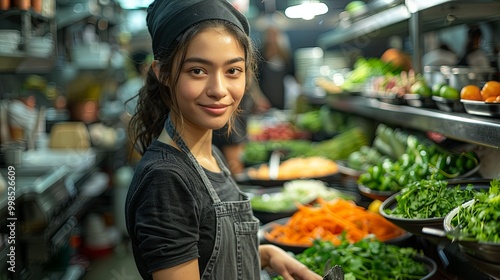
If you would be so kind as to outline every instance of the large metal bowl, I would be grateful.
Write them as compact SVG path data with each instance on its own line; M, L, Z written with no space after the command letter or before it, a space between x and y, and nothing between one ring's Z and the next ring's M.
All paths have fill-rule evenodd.
M486 242L482 242L460 239L460 232L453 227L451 223L452 219L457 215L461 207L469 207L474 204L474 200L470 200L455 208L446 215L443 221L444 230L448 233L448 238L455 239L458 244L460 249L465 255L469 261L474 264L477 268L490 275L500 280L500 243Z
M397 217L386 213L386 209L393 209L397 207L397 202L396 198L401 192L397 192L385 200L384 200L379 209L380 214L385 218L401 228L415 235L425 238L434 243L449 243L452 241L445 236L439 236L425 232L424 228L434 229L438 231L444 231L443 224L445 217L438 217L422 219L414 219ZM456 180L449 180L448 187L454 187L460 185L462 188L466 188L468 184L472 184L476 190L489 188L489 180L479 179L454 179Z

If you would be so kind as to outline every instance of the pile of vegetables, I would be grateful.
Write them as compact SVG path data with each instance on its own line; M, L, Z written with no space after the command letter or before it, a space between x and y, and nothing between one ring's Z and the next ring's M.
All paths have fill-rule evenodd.
M382 59L371 57L373 58L369 58L359 57L354 64L353 70L346 76L345 82L341 87L346 91L354 91L359 85L364 83L371 77L377 76L381 76L400 73L401 69L393 65L394 64L384 62Z
M363 146L368 145L369 141L367 136L360 127L353 127L334 137L330 139L319 142L312 145L312 149L308 152L307 156L323 156L332 160L344 160L348 158L350 154L358 150Z
M452 219L451 223L454 228L461 226L460 235L473 240L481 242L487 242L500 243L500 179L493 179L490 183L490 189L486 192L477 192L474 197L474 203L467 207L460 207L456 216Z
M251 141L246 144L243 155L243 160L247 165L251 165L260 164L269 160L270 154L274 151L278 150L283 151L283 158L284 160L295 157L304 155L304 154L308 153L311 148L311 141L302 139L296 139L292 140L280 140L258 141Z
M331 160L347 159L350 154L359 150L362 146L366 146L369 142L368 137L360 127L354 127L345 130L345 131L329 139L318 142L314 142L302 139L292 140L255 141L251 141L247 143L243 154L243 160L247 165L251 165L268 162L270 155L273 151L283 151L284 159L288 159L296 157L303 157L320 156L325 157Z
M342 192L336 189L328 187L326 183L320 180L306 179L299 180L294 180L285 182L281 191L269 194L265 194L252 197L250 201L253 209L255 210L267 212L284 212L296 210L297 208L296 204L307 204L313 201L319 197L329 200L337 198L341 198L349 200L354 200L354 196Z
M455 178L475 168L479 163L477 155L473 152L463 152L459 154L447 151L432 142L424 142L420 140L414 135L406 135L406 141L405 152L401 154L401 147L398 148L398 152L394 152L394 156L401 155L395 159L386 158L381 162L368 168L366 172L360 175L358 182L373 190L386 191L398 191L408 184L412 182L433 178L439 180ZM398 136L394 135L393 137L399 140L386 143L389 146L394 143L401 142L404 136ZM378 143L377 147L381 146Z
M329 201L319 198L317 198L317 205L298 205L298 211L293 214L285 224L275 224L270 231L264 233L264 236L267 240L292 246L312 246L313 240L318 239L331 242L339 246L344 238L352 243L359 241L368 236L372 235L377 239L383 241L389 240L402 235L404 231L387 220L379 214L371 212L351 201L340 199L336 199Z
M452 187L448 186L448 182L444 180L440 180L430 179L413 182L404 187L401 191L395 198L398 203L395 209L385 209L386 213L393 216L402 218L417 219L438 218L445 217L452 209L473 198L476 192L470 183L465 188L461 188L459 184Z
M410 247L404 248L393 245L383 243L377 240L370 238L366 238L354 243L349 242L347 239L341 239L340 243L335 245L328 241L315 240L312 246L299 254L295 255L295 258L312 270L320 275L324 275L329 269L335 265L341 266L344 271L344 279L348 280L361 279L421 279L429 273L428 269L424 263L415 259L415 257L423 255L415 249ZM285 279L280 276L273 278L273 280L280 280Z

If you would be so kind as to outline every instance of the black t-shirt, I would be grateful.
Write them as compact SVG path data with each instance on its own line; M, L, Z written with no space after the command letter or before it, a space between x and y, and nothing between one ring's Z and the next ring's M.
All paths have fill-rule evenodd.
M150 146L136 167L135 174L130 186L126 202L126 215L127 229L131 239L134 257L141 276L145 279L152 279L151 273L157 270L172 267L193 259L198 258L200 273L203 272L210 257L214 243L216 220L212 201L201 178L187 156L171 146L155 140ZM224 173L216 173L205 171L222 201L239 200L239 192Z

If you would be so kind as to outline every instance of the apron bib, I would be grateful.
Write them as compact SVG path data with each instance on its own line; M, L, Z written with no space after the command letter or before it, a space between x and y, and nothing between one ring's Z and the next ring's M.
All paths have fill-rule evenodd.
M258 238L259 220L254 217L250 202L247 196L240 192L240 201L221 201L216 191L202 168L190 151L174 127L169 116L165 122L165 129L169 135L183 152L187 154L203 181L206 189L210 195L215 210L216 220L216 227L214 247L210 258L207 264L205 271L202 272L201 279L236 279L243 280L260 279L260 259L258 251L259 242ZM236 184L230 175L229 171L217 153L213 153L215 158L222 171L227 175L236 187Z

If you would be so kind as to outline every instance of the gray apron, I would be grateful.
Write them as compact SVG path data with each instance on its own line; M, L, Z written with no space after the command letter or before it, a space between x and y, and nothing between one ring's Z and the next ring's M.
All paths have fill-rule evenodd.
M260 279L260 259L258 251L259 242L258 238L259 220L254 217L248 197L238 190L240 193L240 201L233 201L223 202L220 199L203 169L192 154L174 127L169 116L165 123L165 128L170 137L174 140L180 149L187 154L193 164L196 168L203 181L206 188L211 197L215 209L216 219L216 229L214 247L212 253L205 270L201 275L201 279L234 280L238 279L243 280ZM228 169L222 161L218 154L214 153L216 160L222 171L226 173L232 182L236 184L232 178Z

